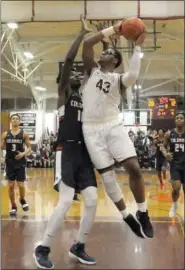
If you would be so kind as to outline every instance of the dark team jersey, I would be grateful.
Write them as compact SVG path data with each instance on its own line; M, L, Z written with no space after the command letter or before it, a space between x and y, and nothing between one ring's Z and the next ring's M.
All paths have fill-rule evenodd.
M163 145L163 138L161 141L158 137L156 140L156 157L159 159L165 159L163 154L161 150L161 148Z
M185 154L184 150L185 146L185 133L180 134L175 131L175 129L171 131L170 138L169 137L170 143L170 152L173 153L173 158L172 163L182 164L185 163Z
M25 149L24 148L25 141L24 138L24 134L23 130L19 130L21 131L16 135L15 136L11 133L10 129L7 133L5 140L6 146L6 159L14 159L15 161L15 156L20 152L24 152ZM25 158L21 159L24 160L25 160Z
M65 105L59 108L59 118L60 116L59 123L59 127L57 144L60 145L62 142L67 141L83 141L82 126L82 99L79 93L72 93L69 97Z

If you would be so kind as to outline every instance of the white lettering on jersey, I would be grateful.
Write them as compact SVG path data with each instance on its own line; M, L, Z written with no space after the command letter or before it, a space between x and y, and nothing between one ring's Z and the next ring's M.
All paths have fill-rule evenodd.
M103 73L99 68L94 69L83 90L83 122L101 122L113 120L118 119L120 111L118 107L120 103L120 98L119 81L120 75L117 73Z
M6 139L6 143L11 143L18 144L22 144L23 142L23 140L21 139Z
M171 142L174 143L185 143L185 139L183 138L171 138Z
M83 108L82 103L83 102L78 102L73 100L72 99L70 104L72 107L76 107L82 109ZM63 117L65 114L65 105L61 105L63 106L59 107L58 112L59 117Z
M71 100L71 106L73 107L82 108L82 102L78 102L73 100Z

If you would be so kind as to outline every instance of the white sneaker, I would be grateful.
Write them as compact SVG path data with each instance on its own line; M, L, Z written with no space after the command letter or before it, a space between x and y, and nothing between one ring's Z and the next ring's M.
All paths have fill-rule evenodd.
M170 210L169 215L170 218L174 218L176 216L177 206L173 205L172 206Z

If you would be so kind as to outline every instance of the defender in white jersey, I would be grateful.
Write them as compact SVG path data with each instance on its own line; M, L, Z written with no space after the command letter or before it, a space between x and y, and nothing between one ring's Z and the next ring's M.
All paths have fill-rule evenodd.
M115 173L113 169L113 165L115 160L128 171L130 186L138 206L138 210L136 214L137 221L140 227L141 235L145 238L153 238L153 228L149 218L145 198L145 193L144 182L137 159L134 147L123 125L119 121L119 111L118 107L126 88L134 84L139 74L140 68L140 58L141 46L144 41L146 36L145 32L137 39L133 55L131 59L128 72L124 74L115 73L114 70L121 64L122 60L121 54L116 49L108 49L102 52L97 66L94 60L94 52L93 47L102 40L109 37L114 34L120 35L120 27L122 22L90 36L84 41L83 50L83 60L85 69L89 77L88 81L85 86L83 92L83 131L85 140L91 159L101 175L103 180L106 192L122 214L124 220L128 214L123 199L123 195L117 182Z

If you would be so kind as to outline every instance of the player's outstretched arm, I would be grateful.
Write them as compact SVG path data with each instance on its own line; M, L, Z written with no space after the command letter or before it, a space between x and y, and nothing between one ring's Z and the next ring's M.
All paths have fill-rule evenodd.
M94 52L93 47L98 43L106 38L107 38L115 34L121 35L120 34L120 27L122 22L120 22L110 27L102 30L86 38L83 44L82 59L83 57L84 67L88 75L90 75L93 68L97 66L96 62L94 60Z
M77 54L79 47L85 35L91 31L91 30L87 28L83 15L81 15L80 19L82 24L81 29L81 30L73 43L67 54L64 62L64 66L60 75L59 73L58 97L59 95L59 106L63 105L65 102L64 98L65 99L68 93L69 88L70 76L75 58Z
M168 132L167 132L164 137L163 145L161 149L161 151L166 159L170 161L172 160L173 156L173 154L167 151L169 144L170 133Z
M146 32L142 33L135 43L135 47L134 52L131 59L129 64L129 68L127 72L126 73L121 75L121 83L124 87L122 88L124 89L128 87L133 85L136 81L139 75L141 62L140 54L141 52L141 46L143 43L146 37Z

